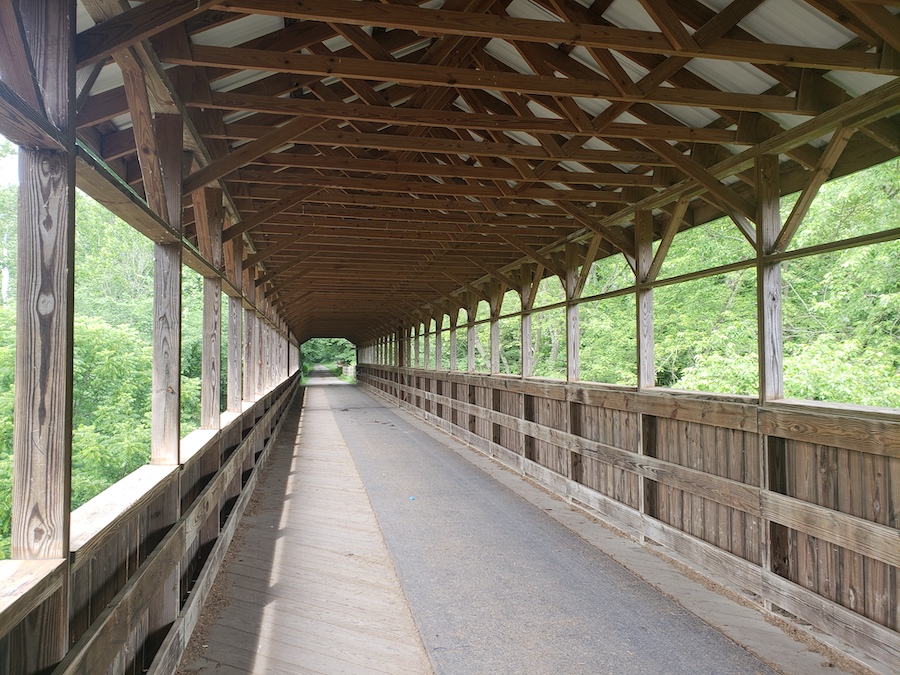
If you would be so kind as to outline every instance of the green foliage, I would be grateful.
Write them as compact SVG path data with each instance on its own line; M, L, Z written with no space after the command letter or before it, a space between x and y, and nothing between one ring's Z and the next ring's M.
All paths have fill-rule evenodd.
M182 438L200 427L202 353L203 307L203 277L189 268L183 266L182 275L181 394L180 434Z
M784 298L783 303L785 342L785 394L790 397L893 407L900 407L900 242L893 241L790 262L783 267Z
M346 339L332 337L330 338L312 338L306 341L301 347L302 358L305 373L312 365L323 364L327 365L341 363L354 365L356 361L356 347Z
M564 307L553 309L532 313L532 328L533 376L559 379L565 379L567 375L566 316L566 312Z
M499 371L504 374L521 374L521 320L519 316L500 319L499 324L500 364Z
M623 295L596 302L586 302L579 305L581 380L635 386L636 380L635 300L633 295Z
M900 160L895 159L864 171L837 179L823 185L803 223L790 245L791 250L900 227ZM782 215L786 218L795 201L794 197L782 200Z
M658 386L742 394L755 394L757 389L756 290L754 270L746 270L661 288L654 290L655 366Z
M150 399L152 348L153 244L80 192L76 193L75 304L73 364L72 506L73 510L150 459ZM0 557L8 555L11 506L15 350L15 313L14 306L15 270L16 185L0 188L0 371Z
M16 186L1 186L0 191L0 304L14 307L15 297L16 259L17 241L16 236L18 195Z

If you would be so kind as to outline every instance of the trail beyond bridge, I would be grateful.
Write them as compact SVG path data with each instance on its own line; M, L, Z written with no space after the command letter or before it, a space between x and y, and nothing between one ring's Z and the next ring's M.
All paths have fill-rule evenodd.
M203 628L182 665L181 673L409 673L470 673L549 674L837 672L827 657L807 650L753 611L716 594L511 473L438 432L355 388L315 370L303 403L292 408L257 490L258 500L245 517L246 530L226 564L217 601L199 621ZM645 582L623 564L648 577Z
M0 191L0 675L169 675L181 667L210 673L378 670L389 672L816 672L824 667L897 674L900 659L900 1L888 0L0 0L0 161L17 154L18 180ZM312 367L319 345L338 343L351 387ZM830 651L820 654L788 638L775 624Z

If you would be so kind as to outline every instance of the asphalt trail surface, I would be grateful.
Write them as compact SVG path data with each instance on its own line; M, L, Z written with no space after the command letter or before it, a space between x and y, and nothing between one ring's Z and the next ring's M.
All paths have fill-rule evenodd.
M365 485L415 619L436 669L439 674L630 674L773 673L766 665L673 601L669 599L435 439L356 387L327 387L328 400Z

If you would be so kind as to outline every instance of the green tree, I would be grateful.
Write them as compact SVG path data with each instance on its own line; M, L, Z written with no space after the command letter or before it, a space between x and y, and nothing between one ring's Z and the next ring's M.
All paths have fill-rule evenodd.
M328 337L324 338L312 338L303 343L301 350L305 370L308 370L311 366L319 364L326 365L333 365L339 363L354 364L356 360L356 349L354 344L343 338Z

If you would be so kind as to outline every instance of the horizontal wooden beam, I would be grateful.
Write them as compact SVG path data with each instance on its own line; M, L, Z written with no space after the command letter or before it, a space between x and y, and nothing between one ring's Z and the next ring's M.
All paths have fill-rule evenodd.
M348 172L425 176L468 179L505 180L520 182L530 182L523 179L521 173L508 164L494 163L488 166L469 164L450 164L429 162L314 155L306 153L285 151L266 155L258 160L259 165L269 166L305 168L326 171L330 170ZM576 185L665 187L670 184L655 176L635 173L600 171L573 171L561 169L544 173L540 177L541 182L557 182Z
M224 0L222 7L235 11L355 25L405 29L439 35L457 35L538 43L576 45L642 53L712 59L821 69L879 72L892 75L900 74L898 68L882 65L879 55L855 51L750 42L746 40L718 39L700 49L673 46L662 33L603 26L537 20L514 17L373 3L360 4L349 0L304 0L287 7L279 0Z
M235 182L246 182L257 185L264 184L345 189L369 192L455 196L474 196L504 198L508 193L494 186L465 183L442 183L431 180L405 181L388 178L363 179L308 173L302 174L283 172L242 171ZM519 199L540 199L578 201L583 202L622 203L622 194L611 191L576 189L563 190L535 187L527 187L517 195Z
M323 117L327 119L361 121L406 126L424 126L457 129L499 130L532 133L551 133L590 136L595 132L591 129L582 129L564 119L466 112L459 110L447 110L419 109L385 105L367 105L339 102L328 102L305 99L213 92L209 99L201 96L184 100L188 106L295 116ZM676 125L624 123L613 123L602 127L602 136L610 138L644 138L673 140L687 142L747 144L738 140L737 131L712 128L694 128Z
M550 160L600 164L611 163L629 165L669 165L654 153L644 150L598 150L586 148L574 150L570 153L550 151L540 146L533 146L512 142L480 142L438 137L415 137L384 132L378 133L361 133L346 129L331 131L311 131L295 138L294 143L298 145L331 147L340 146L350 148L375 149L395 151L491 157L532 160ZM135 153L132 133L117 132L103 140L103 157L108 160ZM210 133L207 138L233 140L255 140L270 132L271 128L260 126L236 123L226 125L225 133L221 135Z
M256 70L326 77L335 76L455 89L471 89L567 97L578 97L616 101L639 101L693 107L801 114L813 114L818 111L801 109L798 105L799 99L765 94L748 94L699 89L694 90L660 87L640 98L622 94L605 79L560 78L548 75L532 75L509 72L490 71L395 62L389 65L379 62L335 56L320 56L262 50L193 45L190 57L162 45L159 56L163 62L185 65Z
M8 139L19 146L35 149L62 150L67 146L64 134L42 115L24 100L4 82L0 81L0 132Z

